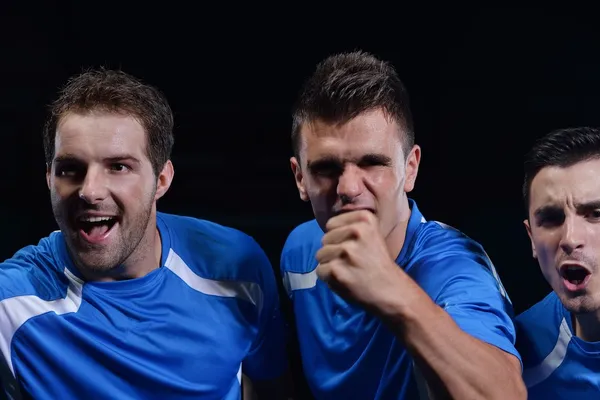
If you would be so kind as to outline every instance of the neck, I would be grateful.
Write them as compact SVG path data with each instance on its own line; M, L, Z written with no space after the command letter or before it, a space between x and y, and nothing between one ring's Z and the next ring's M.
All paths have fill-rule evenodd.
M595 313L589 313L583 314L573 315L573 326L575 330L575 335L584 341L589 342L600 342L600 311Z
M405 241L407 228L411 213L407 197L405 195L400 206L399 216L397 224L392 229L386 238L386 244L390 255L395 261L401 252L401 251Z

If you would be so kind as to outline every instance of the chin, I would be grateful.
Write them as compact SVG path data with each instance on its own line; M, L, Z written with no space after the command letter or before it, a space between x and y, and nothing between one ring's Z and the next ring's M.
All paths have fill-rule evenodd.
M600 308L600 300L597 298L600 296L595 296L590 293L584 293L577 295L572 295L570 294L557 292L558 295L564 307L571 313L576 315L581 314L596 313Z

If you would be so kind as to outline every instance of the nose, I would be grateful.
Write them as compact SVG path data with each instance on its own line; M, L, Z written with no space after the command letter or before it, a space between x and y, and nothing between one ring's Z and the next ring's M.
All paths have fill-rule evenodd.
M89 204L98 204L106 198L108 193L107 180L101 168L89 167L86 172L85 178L83 179L81 187L79 191L79 197Z
M565 253L570 254L577 249L584 247L585 229L584 222L582 219L575 216L570 216L565 219L563 226L563 230L562 235L560 242L560 246Z
M350 165L345 168L343 173L339 176L337 186L337 194L340 199L342 199L343 203L351 203L356 198L362 194L364 190L363 178L360 169L355 166Z

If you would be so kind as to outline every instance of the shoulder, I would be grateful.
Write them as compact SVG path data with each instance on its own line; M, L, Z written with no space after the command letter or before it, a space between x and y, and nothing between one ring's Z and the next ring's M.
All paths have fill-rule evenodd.
M527 368L534 366L540 363L553 351L561 335L570 337L570 329L567 322L564 318L563 308L557 295L552 291L550 294L527 310L520 314L515 319L515 323L517 330L517 348L523 357L524 367Z
M448 284L473 285L473 290L478 289L483 291L493 289L500 292L503 297L508 298L499 276L491 260L482 245L459 230L442 222L430 221L421 224L412 241L405 262L410 272L420 284L435 298Z
M301 273L309 272L316 267L316 262L314 256L321 246L321 240L324 234L322 230L314 218L297 226L291 231L286 240L281 255L281 266L285 271Z
M254 238L240 230L203 219L178 215L159 213L157 217L163 221L170 234L170 258L177 257L196 273L206 279L222 280L254 281L261 280L261 276L272 271L270 263L263 250Z
M421 224L411 244L411 248L406 256L408 264L417 266L431 272L438 274L458 273L464 271L470 271L474 269L480 269L491 272L492 264L482 245L458 230L446 224L435 221L430 221Z
M36 296L43 300L54 300L63 296L69 281L64 274L65 266L60 257L57 247L63 239L61 233L57 231L40 240L37 245L31 245L21 248L11 257L0 263L0 301L19 296Z
M414 256L428 258L432 256L440 258L464 257L487 263L488 258L481 244L471 238L458 229L439 221L429 221L421 224L417 232L416 239L414 245Z

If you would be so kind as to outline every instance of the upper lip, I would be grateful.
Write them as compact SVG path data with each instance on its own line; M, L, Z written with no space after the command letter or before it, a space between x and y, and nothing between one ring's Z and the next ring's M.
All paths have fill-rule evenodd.
M116 218L117 216L113 214L104 213L100 212L85 212L81 213L76 216L76 220L80 220L90 218L100 218L104 217L109 218Z
M568 261L563 261L559 266L559 271L562 272L566 270L567 268L572 267L577 267L583 269L589 274L591 274L591 271L579 261L567 260Z

